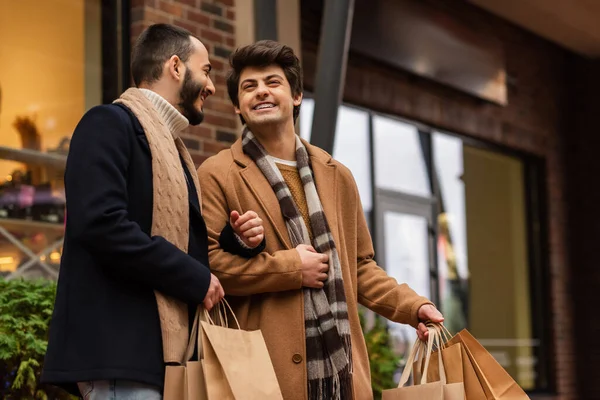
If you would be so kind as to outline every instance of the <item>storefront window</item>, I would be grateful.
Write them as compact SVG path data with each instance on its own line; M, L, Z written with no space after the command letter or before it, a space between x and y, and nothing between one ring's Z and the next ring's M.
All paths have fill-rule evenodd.
M64 231L65 203L63 176L70 137L78 121L86 110L102 102L102 73L101 0L41 1L23 0L16 2L0 2L0 59L6 62L0 63L0 274L4 276L56 277L61 255Z

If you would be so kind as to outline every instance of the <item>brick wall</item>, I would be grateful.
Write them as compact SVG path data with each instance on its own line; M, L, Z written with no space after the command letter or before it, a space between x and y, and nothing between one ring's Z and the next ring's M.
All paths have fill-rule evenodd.
M557 396L549 397L555 399L593 398L577 396L575 369L573 317L571 302L571 277L569 272L566 235L565 164L563 153L563 138L567 111L567 67L571 55L562 49L473 6L461 1L423 0L466 25L497 37L503 42L506 53L507 71L512 83L508 88L509 106L503 107L489 104L457 91L350 53L345 86L344 100L349 103L423 122L436 127L544 157L546 165L549 237L550 299L552 313L554 369ZM304 0L302 4L302 59L304 64L306 89L312 90L314 83L318 41L320 33L322 1Z
M170 23L184 28L199 37L209 50L210 60L213 67L212 77L216 88L216 94L208 98L205 105L205 120L200 126L190 127L183 137L197 166L208 157L229 146L235 141L238 135L238 122L227 94L225 82L228 65L228 57L235 47L235 23L236 13L234 0L131 0L131 38L133 42L144 29L154 23Z

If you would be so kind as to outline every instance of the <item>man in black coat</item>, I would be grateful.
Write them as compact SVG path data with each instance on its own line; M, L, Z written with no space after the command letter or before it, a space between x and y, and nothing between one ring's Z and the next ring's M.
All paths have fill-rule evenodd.
M183 199L186 216L189 208L189 241L179 246L155 233L157 224L156 159L162 149L154 147L143 117L122 103L95 107L84 115L72 137L65 175L67 210L66 230L56 299L42 381L62 386L73 393L80 393L86 399L161 399L167 350L161 330L167 322L157 307L157 299L161 296L174 304L187 305L187 320L180 318L188 328L198 305L203 304L208 310L222 299L224 292L218 280L209 270L207 233L198 196L196 172L190 168L191 159L178 135L186 126L201 124L203 101L216 91L210 77L210 64L205 46L185 29L159 23L150 27L140 35L132 54L132 73L137 89L128 89L143 99L147 113L168 140L177 142L181 175L167 177L169 182L179 182L190 201ZM236 214L222 232L221 246L228 251L250 257L264 248L262 221L251 210L241 215ZM179 221L162 221L167 230Z

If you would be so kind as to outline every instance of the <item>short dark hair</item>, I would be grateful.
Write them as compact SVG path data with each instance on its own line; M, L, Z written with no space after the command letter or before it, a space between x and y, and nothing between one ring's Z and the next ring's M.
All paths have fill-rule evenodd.
M167 24L155 24L150 26L140 34L133 47L131 66L132 75L135 85L138 86L143 82L151 83L160 79L163 69L164 64L172 55L177 55L185 64L194 50L191 38L195 36L185 29L175 26Z
M266 67L272 65L277 65L282 68L291 88L292 96L299 96L303 91L303 74L299 59L294 53L292 48L286 45L270 40L262 40L253 44L238 48L230 57L230 63L231 69L227 77L227 88L229 96L233 104L239 108L239 101L238 94L240 78L242 71L248 67ZM295 123L300 111L300 106L294 106L293 115ZM241 122L245 124L244 118L240 115Z

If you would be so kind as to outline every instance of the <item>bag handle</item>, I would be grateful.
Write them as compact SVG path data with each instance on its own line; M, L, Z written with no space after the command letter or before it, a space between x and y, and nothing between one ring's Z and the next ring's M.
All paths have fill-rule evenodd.
M398 389L402 387L407 383L413 368L413 363L417 354L421 347L420 341L419 339L414 343L402 374L398 385Z
M425 364L422 375L421 380L421 384L427 383L427 374L431 356L433 352L433 343L437 340L439 345L439 338L437 330L433 326L428 326L428 337L427 348L425 352ZM441 353L442 352L438 351L438 355L440 355L440 361L441 359Z
M419 360L423 357L426 357L426 361L421 381L421 383L427 383L426 380L430 354L432 353L434 340L437 336L437 331L432 327L428 327L429 334L427 344L423 343L418 337L414 344L401 377L398 387L399 388L403 387L407 382L413 369L413 364L418 353L420 358L416 359Z
M207 322L212 325L216 325L226 327L228 327L227 310L230 311L237 326L237 329L240 330L241 328L239 322L232 309L228 302L223 298L218 306L219 308L217 309L218 313L217 314L222 324L215 324L216 317L214 321L211 317L209 312L205 308L204 313ZM223 309L223 311L220 310Z
M201 316L203 308L202 306L198 306L195 314L194 321L190 335L187 348L185 354L184 363L190 361L193 355L194 349L194 345L197 345L198 349L198 360L202 359L203 351L201 337L199 334L199 328Z
M440 381L442 384L446 384L447 380L446 376L445 369L442 358L442 342L441 335L436 326L428 326L429 338L427 348L426 356L425 365L421 379L421 384L427 383L427 373L430 360L431 356L433 352L433 343L435 343L437 348L438 362Z
M440 333L443 337L444 340L445 338L445 343L442 344L446 345L448 341L450 341L453 336L446 327L445 325L441 324L431 324L436 327L437 327Z

